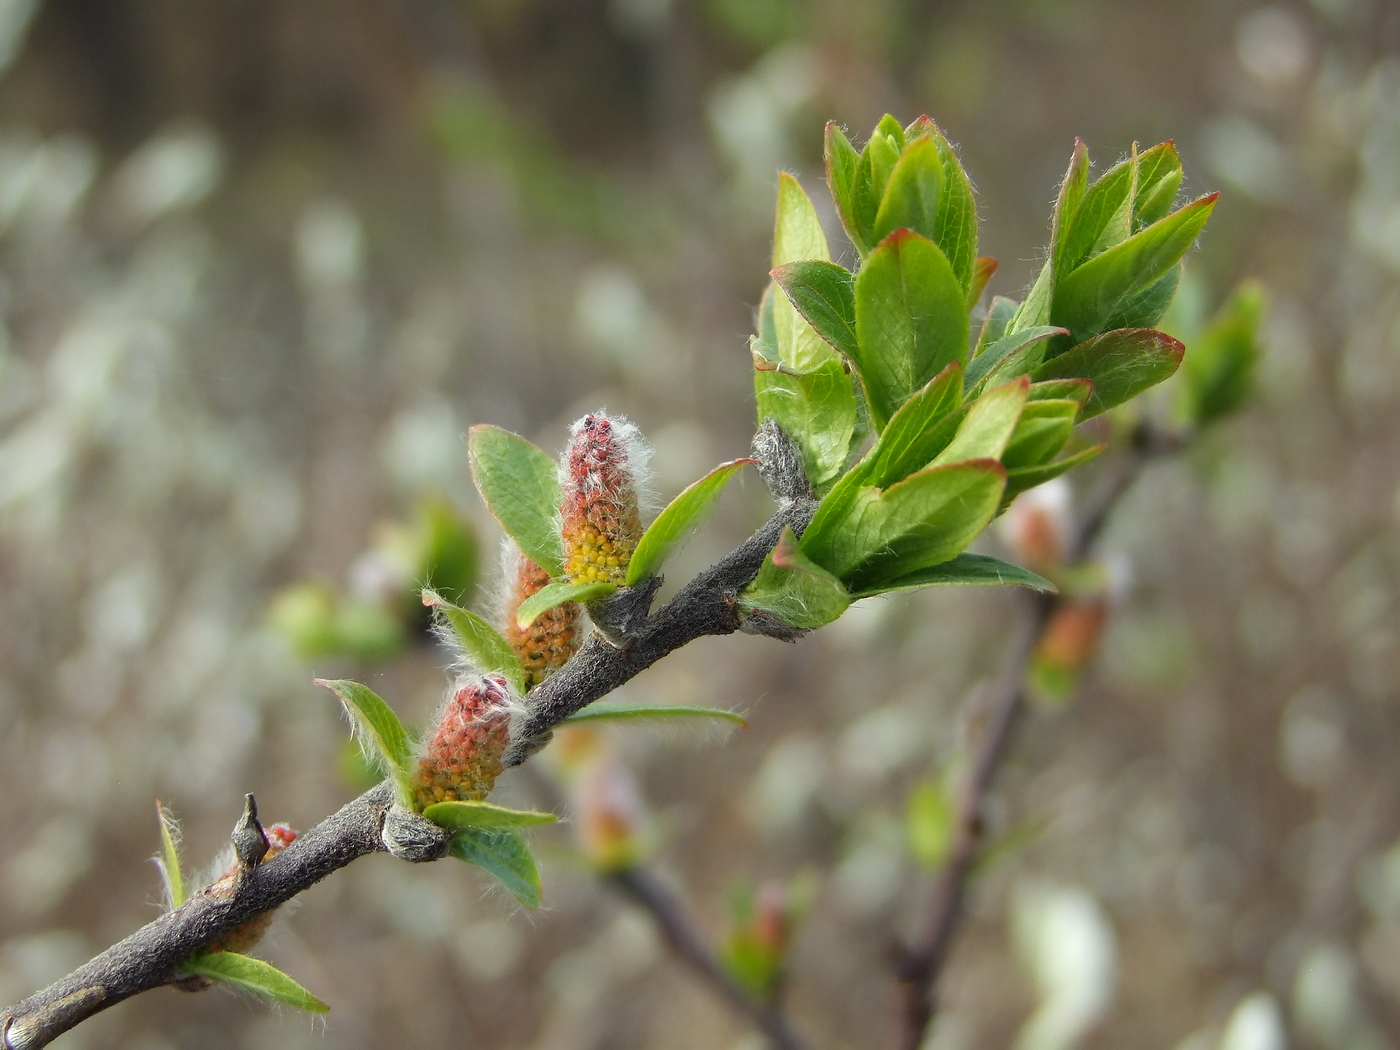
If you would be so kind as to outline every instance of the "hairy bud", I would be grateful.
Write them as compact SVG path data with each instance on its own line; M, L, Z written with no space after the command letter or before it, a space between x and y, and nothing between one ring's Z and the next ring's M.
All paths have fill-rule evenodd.
M503 769L503 757L509 742L509 726L512 708L508 685L502 675L492 674L484 676L466 676L460 680L424 750L413 782L415 807L421 809L438 802L480 800L488 794Z
M228 951L247 954L260 941L270 925L276 908L259 915L207 945L207 950L215 952ZM276 824L262 830L267 848L260 861L264 864L289 846L297 838L297 833L288 825ZM209 890L216 895L222 892L233 892L232 887L243 867L243 862L236 859L234 863Z
M628 564L642 534L638 495L638 473L644 469L647 452L635 427L624 419L591 413L575 423L560 474L564 497L561 511L566 575L573 583L625 583Z
M508 541L505 570L506 580L506 596L503 609L505 634L525 672L527 688L533 688L566 663L577 652L582 640L582 608L577 602L565 602L543 613L527 628L519 628L515 615L520 603L539 591L550 582L548 573Z

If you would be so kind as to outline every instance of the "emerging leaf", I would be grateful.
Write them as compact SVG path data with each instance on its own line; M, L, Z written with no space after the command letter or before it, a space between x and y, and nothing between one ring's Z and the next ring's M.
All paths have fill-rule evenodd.
M178 966L176 972L178 976L196 976L225 983L313 1013L326 1013L330 1008L289 976L264 961L245 955L226 951L222 952L199 952Z
M714 510L719 496L726 484L746 465L755 464L756 460L745 458L722 464L685 489L662 511L643 535L629 563L626 583L630 586L658 573L661 567L673 552L698 529Z
M934 467L976 459L1000 459L1012 435L1026 403L1030 380L1023 376L989 392L972 404L952 440L931 463Z
M560 581L548 585L520 603L516 613L516 622L521 629L527 628L541 615L550 609L565 602L574 601L583 603L613 594L619 588L614 583L571 583Z
M1015 332L980 350L966 369L966 384L969 391L975 391L981 386L990 387L1028 373L1038 365L1044 352L1044 340L1056 335L1068 335L1067 330L1050 326L1036 326Z
M875 242L882 241L897 229L908 229L936 243L936 228L940 199L943 194L944 175L942 162L935 141L930 137L924 137L910 144L894 166L876 215L873 234Z
M739 597L738 604L741 610L763 612L794 628L805 629L820 627L838 618L850 604L850 598L839 580L804 555L792 530L786 527L754 581Z
M839 265L820 261L798 261L774 268L771 275L784 292L790 303L825 341L850 360L859 360L859 349L855 325L854 275Z
M180 836L178 826L169 812L161 803L157 802L157 812L161 835L161 852L156 861L161 873L166 894L168 909L173 911L181 906L185 900L185 893L178 849L178 844Z
M678 705L660 705L620 701L611 701L592 704L564 720L566 724L594 723L604 721L663 721L696 719L725 721L743 728L747 726L747 720L735 712L715 708Z
M449 602L433 591L425 589L422 593L423 604L439 613L448 624L471 662L479 671L499 673L505 677L518 693L526 692L525 673L509 641L479 615Z
M1009 472L1019 468L1036 466L1046 462L1059 453L1068 440L1075 425L1080 408L1079 402L1068 399L1030 401L1026 404L1012 436L1001 459Z
M862 258L869 253L869 246L859 232L855 203L855 187L860 158L842 130L830 121L825 128L824 151L827 180L838 214L847 233Z
M1118 329L1095 337L1040 365L1031 376L1036 381L1077 378L1090 380L1093 384L1091 395L1080 417L1081 422L1124 402L1172 375L1180 363L1186 347L1163 333L1147 329Z
M494 426L479 424L471 428L469 439L469 456L474 481L484 501L503 529L529 558L543 567L555 578L563 577L563 552L557 520L562 494L555 461L536 446L518 435Z
M412 753L407 734L400 720L386 702L366 686L349 680L330 681L317 679L316 684L326 687L337 695L351 721L365 758L384 776L394 778L400 802L406 803L411 796Z
M486 801L465 800L438 802L423 809L423 816L430 821L450 830L482 829L493 830L523 826L555 823L559 819L554 814L532 811L523 811L506 808Z
M952 362L965 360L968 352L968 320L964 291L942 251L930 240L903 229L891 235L870 255L855 280L855 308L859 353L856 362L864 379L876 430L881 430L900 404Z
M755 370L755 388L759 418L773 418L801 449L809 481L817 494L824 493L845 469L855 437L858 414L856 394L850 377L840 361L832 360L803 375L774 369Z
M541 902L542 884L534 858L520 832L514 829L491 830L471 828L456 833L449 848L452 857L475 865L494 877L525 907L531 909L537 908Z
M1054 594L1058 590L1053 583L1031 571L993 557L965 552L949 560L927 568L870 584L865 588L853 594L853 598L863 598L889 592L916 589L931 586L969 585L985 586L1002 585L1016 585Z

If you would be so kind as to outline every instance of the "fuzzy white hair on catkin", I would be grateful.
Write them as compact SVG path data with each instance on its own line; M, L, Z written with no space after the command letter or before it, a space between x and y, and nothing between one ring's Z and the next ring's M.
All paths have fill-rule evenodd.
M658 509L651 466L653 451L638 427L623 415L609 415L604 407L580 418L570 426L568 449L572 447L589 416L610 422L613 438L622 454L623 462L621 466L630 479L633 492L642 516L649 516ZM569 491L572 481L568 468L568 455L567 450L559 463L558 474L563 491ZM586 491L595 492L601 489L601 481L591 474L585 482Z
M446 690L444 697L417 742L415 757L422 758L430 741L447 714L458 692L471 684L484 682L485 675L474 673L464 673L454 677ZM495 676L501 678L503 695L499 706L509 713L510 739L514 739L515 728L527 712L526 705L503 676Z
M518 591L521 566L526 557L515 541L509 535L503 536L500 548L499 578L488 589L488 607L492 612L495 626L504 632L508 627L522 598Z

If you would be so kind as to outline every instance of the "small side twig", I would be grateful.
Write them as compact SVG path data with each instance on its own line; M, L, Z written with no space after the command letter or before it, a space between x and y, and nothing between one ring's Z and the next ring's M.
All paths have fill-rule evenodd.
M755 999L726 973L689 919L680 903L655 875L643 868L629 868L613 874L608 878L622 893L650 914L659 927L672 951L709 987L764 1034L776 1050L806 1050L804 1043L793 1030L779 1007Z
M902 950L898 967L901 1016L899 1050L919 1050L935 1012L935 985L945 965L961 919L969 876L981 850L984 834L983 815L987 797L1021 717L1025 702L1025 684L1033 654L1046 628L1063 599L1059 595L1023 594L1014 639L1000 676L978 699L981 733L974 744L972 760L959 794L949 855L932 888L926 922L916 940ZM1077 527L1066 543L1066 563L1072 565L1083 561L1092 550L1117 505L1151 461L1183 449L1190 439L1141 424L1132 433L1127 453L1114 464L1080 510Z

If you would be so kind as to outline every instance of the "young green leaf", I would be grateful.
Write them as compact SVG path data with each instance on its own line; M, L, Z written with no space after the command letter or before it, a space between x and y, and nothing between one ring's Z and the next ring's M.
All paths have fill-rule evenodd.
M1075 425L1080 406L1077 401L1067 399L1028 401L1001 459L1009 472L1021 468L1040 465L1059 453L1068 440Z
M837 124L828 122L825 129L824 146L824 157L828 184L837 212L848 235L862 258L868 254L869 247L860 234L856 217L855 196L856 177L861 158Z
M481 616L447 601L434 591L425 589L422 593L422 604L439 612L452 629L468 658L479 671L503 674L517 692L523 693L527 690L524 671L510 643Z
M612 583L570 583L566 581L556 581L547 585L520 603L516 612L516 624L523 630L528 628L540 615L557 606L569 601L586 602L611 595L617 590L617 585Z
M993 557L964 552L949 560L917 571L887 578L876 577L861 590L854 593L852 598L863 598L889 592L915 589L932 586L967 585L989 586L996 585L1015 585L1055 594L1058 590L1053 583L1031 571Z
M1062 278L1090 257L1101 245L1104 238L1117 236L1116 244L1128 236L1136 168L1134 159L1130 158L1115 166L1089 186L1060 239L1056 242L1054 260L1056 277Z
M156 861L162 876L169 910L174 910L180 907L185 901L183 878L178 850L179 830L173 818L161 803L157 802L157 812L161 835L161 852Z
M978 262L991 262L991 269L995 269L995 260L977 260L978 234L976 204L970 180L947 139L935 128L933 136L944 172L943 191L940 197L933 239L946 256L954 273L966 291L968 308L975 305L990 274L990 269L979 275Z
M1138 156L1138 176L1133 211L1133 232L1166 216L1170 211L1180 187L1183 175L1180 159L1172 142L1168 141L1153 147Z
M1091 395L1080 416L1080 422L1122 403L1171 376L1176 370L1185 351L1183 345L1163 333L1148 329L1118 329L1095 337L1040 365L1031 376L1035 381L1078 378L1090 380L1093 384Z
M1005 334L1010 334L1019 330L1046 325L1050 323L1055 285L1054 273L1052 260L1047 259L1026 297L1005 329Z
M904 400L953 362L965 360L968 352L968 318L964 292L942 252L932 241L903 229L888 236L866 260L855 280L855 309L859 354L856 359L869 395L872 418L879 431Z
M1058 194L1052 217L1051 264L1062 254L1062 244L1067 236L1069 228L1087 192L1090 161L1087 148L1081 140L1076 138L1070 163Z
M876 217L890 177L903 149L903 141L896 141L891 134L882 133L877 127L861 154L855 181L854 203L860 238L865 244L873 246L879 243L874 235Z
M741 593L737 605L745 612L763 612L794 628L803 629L817 628L838 619L850 604L850 598L840 580L803 555L796 535L786 527L752 584Z
M200 951L176 967L177 976L196 976L225 983L313 1013L326 1013L330 1008L289 976L262 960L230 951L213 952Z
M858 417L857 397L851 377L839 360L832 360L803 375L772 368L755 370L755 390L759 419L773 418L802 451L808 478L817 494L824 493L844 472L854 440Z
M974 261L971 281L969 287L967 302L969 310L976 306L980 300L992 275L996 272L998 264L996 258L986 257L977 257Z
M855 322L854 275L839 265L821 261L797 261L776 268L770 273L796 310L827 343L851 360L858 360L859 352Z
M983 459L934 467L917 473L857 505L847 549L856 553L859 559L839 573L854 590L865 590L869 581L907 574L948 560L962 552L992 519L999 505L1005 481L1005 470L997 460Z
M958 362L953 362L903 403L891 418L874 447L852 473L859 484L885 488L930 464L944 449L955 433L962 417L956 414L962 403L963 371Z
M525 907L531 909L537 908L541 902L542 884L534 858L520 832L513 829L491 830L476 828L469 828L456 833L448 850L454 858L476 865L494 877Z
M381 775L394 778L401 802L411 796L410 780L413 763L413 754L406 731L397 716L384 700L363 684L347 680L317 680L316 684L326 687L337 695L350 718L365 758L378 769Z
M1012 500L1022 492L1051 480L1093 459L1107 448L1107 444L1099 444L1057 461L1037 466L1008 470L1006 488L1002 497L1001 511L1009 506Z
M657 517L643 535L629 562L626 583L630 586L656 574L675 549L700 527L713 511L719 496L726 484L743 466L757 463L752 459L739 459L720 465L680 493Z
M934 467L976 459L999 459L1006 447L1026 403L1030 382L1029 378L1023 376L988 392L970 406L966 415L951 441L930 464Z
M1212 194L1184 207L1133 235L1123 242L1093 257L1055 284L1051 322L1070 329L1075 339L1081 341L1104 330L1104 326L1141 292L1170 271L1195 241L1214 207L1218 194Z
M908 146L895 164L876 214L873 235L876 242L882 241L897 229L907 228L935 242L937 221L940 199L943 193L944 170L935 141L930 137L918 139Z
M1017 314L1021 304L1014 300L1003 296L994 296L989 304L986 316L981 327L974 352L973 359L985 353L988 348L1001 340L1007 333L1010 324Z
M1067 399L1075 401L1082 408L1088 401L1092 393L1093 383L1086 379L1057 379L1031 383L1028 401Z
M698 706L670 705L661 705L621 701L611 701L593 704L566 718L563 724L575 724L608 721L663 721L696 719L724 721L743 728L748 724L743 716L728 710Z
M1102 325L1105 331L1121 328L1154 328L1170 305L1176 293L1180 280L1182 265L1178 263L1165 274L1126 300ZM1070 340L1064 340L1064 346L1059 347L1060 352L1068 348Z
M979 352L968 365L965 382L968 390L974 392L981 386L990 387L1028 373L1039 363L1044 348L1040 344L1052 336L1069 333L1064 329L1050 326L1034 326L1004 337Z
M473 800L469 801L445 801L432 804L423 810L423 817L445 829L457 831L472 829L497 830L521 826L556 823L558 818L553 814L543 812L514 810L484 801Z
M533 444L518 435L494 426L479 424L470 429L468 452L473 478L484 501L503 529L517 544L525 555L555 577L563 576L563 551L557 520L562 497L555 461Z
M800 260L829 261L829 252L824 232L812 203L796 179L786 172L780 174L772 261L775 268ZM771 307L779 360L792 369L806 372L833 356L830 347L797 312L791 303L780 296L773 299Z

